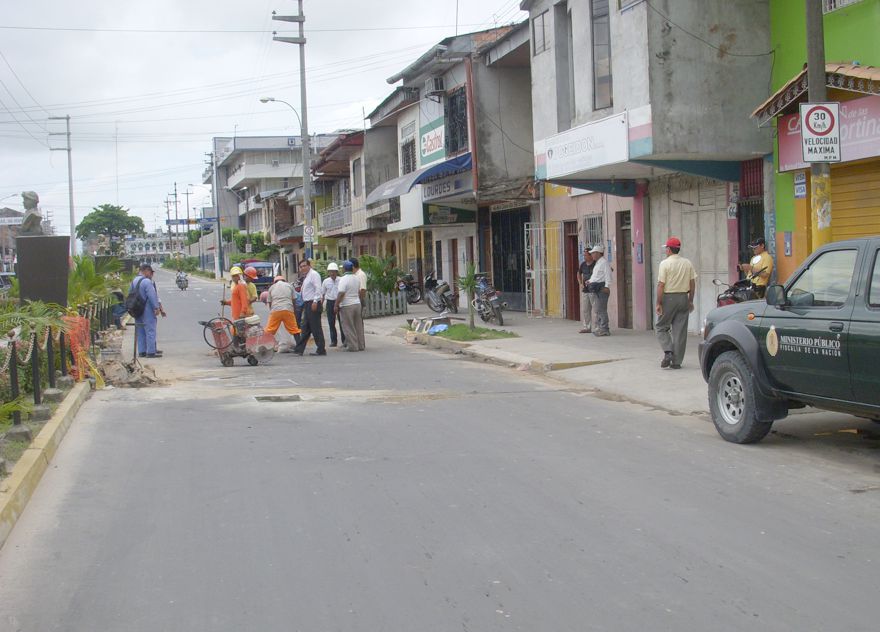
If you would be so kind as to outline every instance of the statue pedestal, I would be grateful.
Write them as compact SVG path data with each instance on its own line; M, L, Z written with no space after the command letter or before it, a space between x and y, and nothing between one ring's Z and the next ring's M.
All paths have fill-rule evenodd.
M20 287L20 299L53 303L66 307L68 297L67 292L70 263L69 256L70 237L66 236L41 236L20 236L16 238L16 245L18 262L16 271Z

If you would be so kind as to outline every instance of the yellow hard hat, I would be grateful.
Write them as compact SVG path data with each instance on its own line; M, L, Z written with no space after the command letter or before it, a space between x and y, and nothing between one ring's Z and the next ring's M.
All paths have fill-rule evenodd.
M242 270L239 266L235 266L230 269L230 274L233 275L242 275Z

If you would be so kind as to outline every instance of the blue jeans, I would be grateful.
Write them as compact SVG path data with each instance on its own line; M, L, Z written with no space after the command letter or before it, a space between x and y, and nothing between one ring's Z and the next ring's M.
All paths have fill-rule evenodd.
M156 353L157 327L157 316L147 308L140 318L135 318L138 352L142 354L144 353L148 355Z

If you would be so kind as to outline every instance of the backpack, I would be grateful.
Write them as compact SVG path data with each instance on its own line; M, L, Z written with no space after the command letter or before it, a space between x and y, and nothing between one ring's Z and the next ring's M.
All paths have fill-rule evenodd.
M142 276L138 281L129 291L124 303L126 310L131 316L138 318L143 315L146 307L146 300L140 295L139 290L140 284L146 279Z

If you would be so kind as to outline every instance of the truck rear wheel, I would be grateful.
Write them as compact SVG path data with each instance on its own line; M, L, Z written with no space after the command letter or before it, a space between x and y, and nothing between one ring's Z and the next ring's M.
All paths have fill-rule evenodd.
M754 443L764 438L770 430L773 422L758 421L755 416L755 396L754 375L742 355L736 351L726 351L718 357L712 367L709 379L709 406L713 422L718 432L725 440L740 444Z

